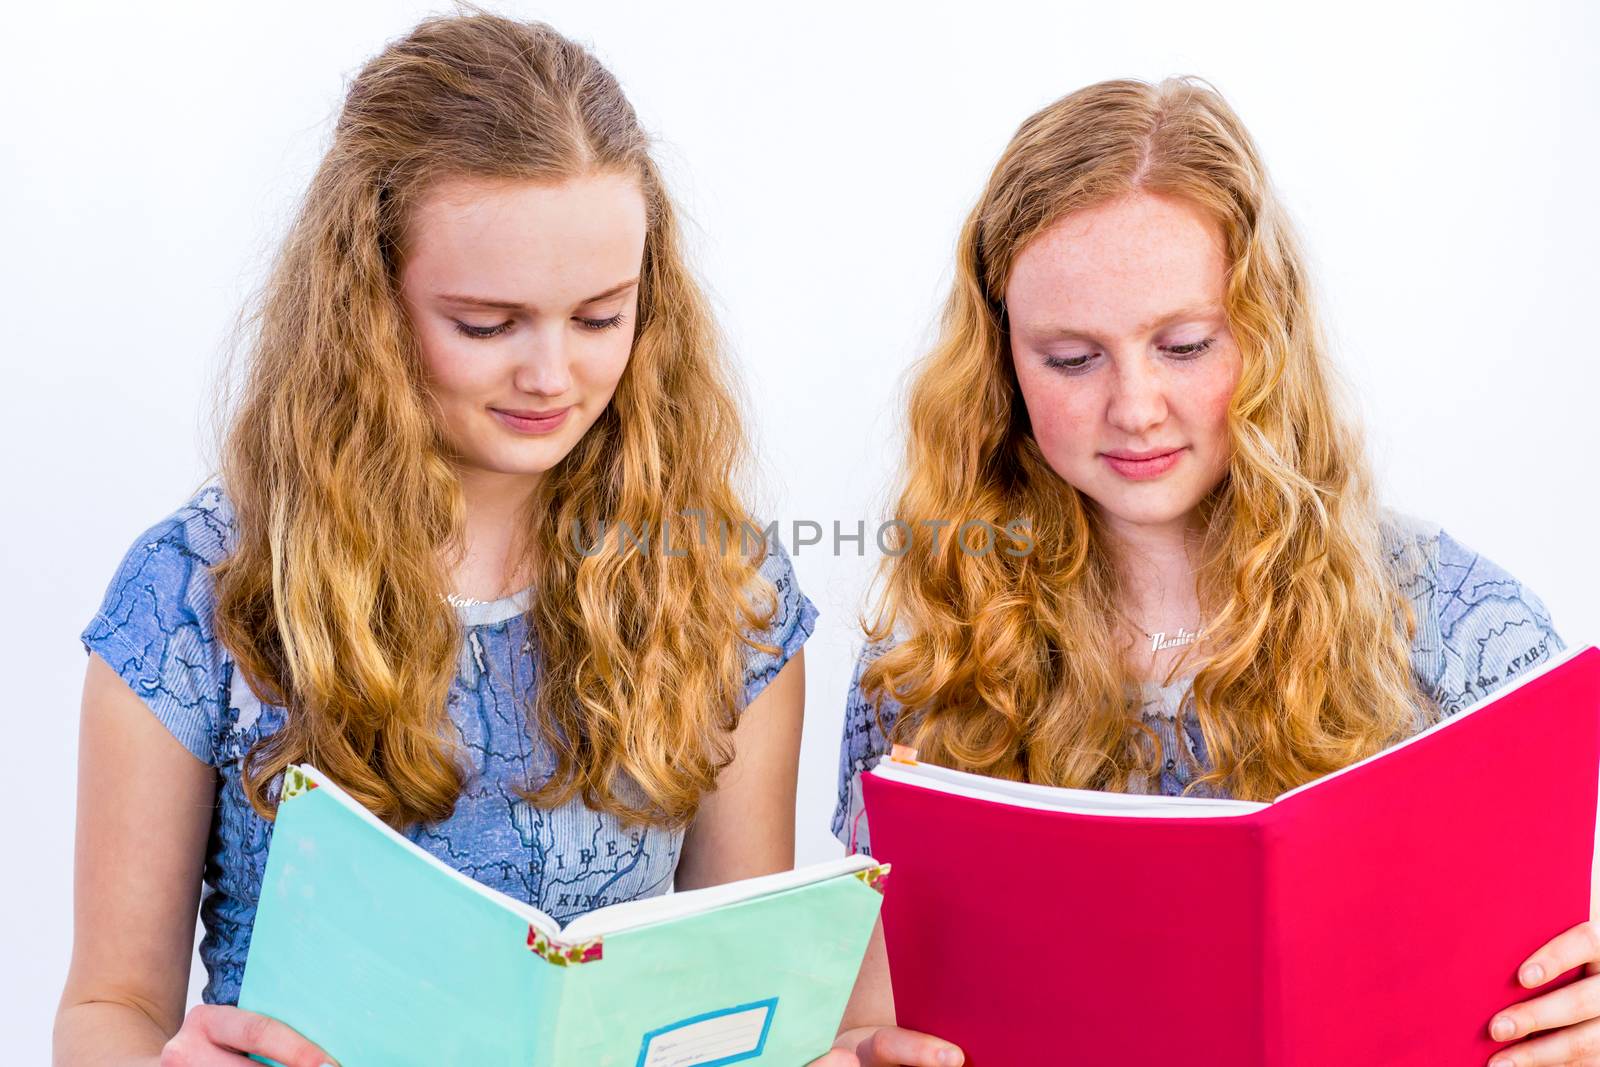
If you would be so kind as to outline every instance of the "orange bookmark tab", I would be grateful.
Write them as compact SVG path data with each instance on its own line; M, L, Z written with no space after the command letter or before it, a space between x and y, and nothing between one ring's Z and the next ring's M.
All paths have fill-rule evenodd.
M913 765L917 765L917 748L901 744L893 744L888 758L895 762Z

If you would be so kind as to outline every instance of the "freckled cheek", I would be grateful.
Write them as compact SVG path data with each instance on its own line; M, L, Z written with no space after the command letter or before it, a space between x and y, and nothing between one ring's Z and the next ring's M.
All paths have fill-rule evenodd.
M1231 365L1225 363L1221 372L1211 377L1187 395L1187 404L1192 424L1205 430L1213 448L1219 453L1225 452L1227 445L1227 432L1228 410L1237 384L1238 367L1236 359Z
M1081 461L1076 453L1082 452L1081 462L1092 458L1097 410L1092 388L1078 388L1056 376L1025 372L1019 374L1019 382L1035 438L1042 452L1056 465L1063 460Z

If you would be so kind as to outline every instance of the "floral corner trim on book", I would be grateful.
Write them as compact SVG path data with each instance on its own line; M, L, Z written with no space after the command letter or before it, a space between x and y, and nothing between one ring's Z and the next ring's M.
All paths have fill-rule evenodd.
M528 947L548 962L560 966L565 966L596 961L602 958L602 938L597 938L569 945L562 945L552 941L530 924L527 941Z
M279 798L280 802L287 800L317 788L316 783L312 780L296 765L290 765L285 772L284 779Z
M876 866L854 872L854 876L865 884L881 893L885 892L885 885L892 866L888 864L881 864Z

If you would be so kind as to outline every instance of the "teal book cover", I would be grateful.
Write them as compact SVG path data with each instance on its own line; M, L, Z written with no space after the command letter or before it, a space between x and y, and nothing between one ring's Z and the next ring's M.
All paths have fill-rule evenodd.
M507 1063L525 1067L709 1067L732 1064L801 1065L829 1050L880 908L888 868L860 855L721 886L612 905L560 926L542 912L459 873L397 833L309 765L286 773L238 1006L279 1019L321 1045L345 1067Z

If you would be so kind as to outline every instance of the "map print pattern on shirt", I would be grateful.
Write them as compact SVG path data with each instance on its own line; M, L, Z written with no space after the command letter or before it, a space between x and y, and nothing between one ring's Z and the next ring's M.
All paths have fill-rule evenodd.
M1412 672L1445 714L1455 714L1566 648L1541 600L1497 564L1460 543L1435 524L1386 507L1381 527L1389 562L1415 612L1418 629L1411 648ZM837 838L854 851L870 852L870 835L861 794L860 775L875 764L887 748L873 705L859 690L862 670L891 646L888 642L862 648L849 688L840 752L837 800L830 827ZM1161 740L1165 760L1156 783L1130 776L1126 792L1179 796L1210 764L1190 690L1191 675L1162 686L1150 682L1143 685L1141 719ZM884 726L891 729L901 708L891 697L883 698ZM1225 796L1222 791L1196 784L1188 796ZM1180 739L1193 764L1176 756Z
M254 812L241 787L241 760L254 742L283 727L284 710L259 701L213 633L213 587L207 567L226 556L233 544L232 509L215 481L133 543L110 583L100 609L81 635L83 646L109 663L177 739L219 773L219 791L207 848L200 954L209 974L203 997L208 1004L237 1002L272 826ZM617 819L574 802L549 810L534 808L515 794L518 786L545 781L554 765L553 756L525 716L535 676L534 646L524 613L533 592L526 590L501 600L456 608L465 632L447 710L461 752L471 763L466 785L450 819L413 828L407 836L435 856L486 885L540 908L562 923L604 905L664 893L672 884L684 833L657 827L623 828ZM813 631L818 610L796 585L790 559L777 540L770 540L761 573L776 589L778 610L760 638L781 650L776 656L746 648L745 701L753 700Z

